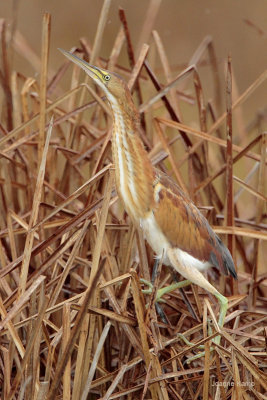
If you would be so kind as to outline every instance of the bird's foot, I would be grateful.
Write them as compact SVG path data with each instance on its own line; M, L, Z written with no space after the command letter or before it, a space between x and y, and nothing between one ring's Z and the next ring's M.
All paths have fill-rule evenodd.
M190 342L183 334L179 333L177 335L186 345L192 347L193 345L194 347L196 343ZM197 348L202 349L204 349L204 345L201 345L197 346Z
M220 312L216 330L217 330L220 334L220 329L223 328L225 318L228 306L228 299L219 293L214 294L218 299L220 303ZM187 359L186 363L188 364L195 360L205 356L205 352L204 351L200 353ZM222 336L219 334L211 341L216 345L220 345L221 337ZM186 339L187 343L185 342L188 345L192 345L194 344L190 342ZM210 352L214 351L215 347L210 347ZM210 324L209 326L208 332L210 336Z
M203 357L205 357L205 351L201 351L201 352L195 355L188 358L185 362L185 364L190 364L191 362ZM191 342L182 334L178 334L179 337L186 345L191 347L196 345L196 343ZM220 340L220 336L216 336L213 340L213 343L218 344L219 344L217 339L218 337ZM203 345L199 345L195 348L202 350L206 349L205 348L205 346ZM209 349L210 352L214 351L215 347L211 346Z
M162 308L159 303L159 302L163 303L166 302L162 299L157 299L156 297L155 305L157 313L162 321L163 323L168 324L168 322L165 314ZM144 284L148 287L147 289L143 289L142 292L145 294L152 294L152 292L154 288L153 284L151 282L144 279L140 279L140 282Z
M192 283L188 280L184 280L184 281L174 283L170 285L157 290L156 301L157 302L165 302L164 298L163 300L162 297L162 296L171 292L177 289L179 289L187 286L191 284ZM141 291L145 294L151 294L153 289L153 284L150 282L144 279L140 279L141 283L143 283L148 286L148 289L144 289Z
M226 300L222 306L217 327L217 330L219 327L219 329L223 327L224 318L226 313L227 307L227 299L225 298ZM205 351L203 351L193 356L188 358L185 362L186 364L190 364L191 362L203 357L205 357ZM191 347L196 345L196 343L191 342L182 334L178 334L179 338L183 340L186 345ZM220 345L221 337L220 333L217 336L212 339L212 343L216 345ZM208 320L208 336L212 335L211 322L212 321ZM195 348L201 349L205 349L205 345L199 345ZM209 351L212 352L216 349L213 345L212 347L209 348Z
M195 355L188 358L185 362L185 364L190 364L191 362L203 357L205 357L205 351L203 351ZM221 336L217 336L211 341L215 344L219 344ZM209 348L209 351L210 353L214 351L216 347L212 346ZM202 345L198 345L200 346L196 347L202 349L206 347L203 345ZM194 343L192 343L187 340L187 345L194 345Z
M140 280L141 284L142 283L148 287L146 289L142 289L142 293L150 295L152 294L154 287L153 283L152 283L149 281L142 278ZM158 298L158 294L157 292L156 302L166 302L162 299Z

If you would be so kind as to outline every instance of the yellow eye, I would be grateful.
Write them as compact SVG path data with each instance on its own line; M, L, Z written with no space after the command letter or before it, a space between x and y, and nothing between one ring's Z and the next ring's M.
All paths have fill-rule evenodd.
M108 81L110 80L110 75L105 75L104 78L107 82Z

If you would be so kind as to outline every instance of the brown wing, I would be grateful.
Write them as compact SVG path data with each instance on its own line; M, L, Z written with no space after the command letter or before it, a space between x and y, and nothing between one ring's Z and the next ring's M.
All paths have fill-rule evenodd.
M236 278L235 269L231 255L229 251L212 229L206 219L192 202L170 178L160 173L157 177L157 181L155 185L156 201L154 212L154 216L159 226L171 245L180 249L188 253L192 256L203 262L209 262L226 274L230 273Z

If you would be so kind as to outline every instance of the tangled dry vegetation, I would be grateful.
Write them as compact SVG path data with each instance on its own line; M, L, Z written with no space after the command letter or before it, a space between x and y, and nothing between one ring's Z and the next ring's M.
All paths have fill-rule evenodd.
M11 38L3 20L1 24L1 83L4 97L0 130L0 210L0 313L0 377L3 399L113 399L117 398L190 399L267 399L266 354L266 261L263 254L267 237L265 183L266 159L266 135L261 129L263 115L255 109L254 119L245 125L241 106L256 94L257 89L267 77L266 71L231 103L232 89L231 59L227 63L226 82L222 85L212 41L207 37L201 44L186 67L171 69L160 36L154 31L150 34L151 23L144 24L143 35L151 45L144 45L134 52L124 10L119 11L121 25L108 61L100 57L100 46L106 21L105 2L92 46L83 38L76 52L93 63L118 72L128 80L142 119L142 138L155 165L167 173L188 191L193 200L201 207L217 233L221 235L233 253L239 278L237 283L210 270L208 277L230 301L221 343L211 352L211 339L217 333L218 304L214 298L195 286L168 294L161 306L165 320L157 313L153 296L142 294L140 277L151 280L153 254L139 231L134 228L119 202L114 188L111 149L111 124L110 111L102 96L78 68L63 59L61 67L52 76L48 69L50 15L44 15L39 81L10 69L10 57L14 49L32 63L37 62L22 36L17 33ZM211 101L206 101L205 90L206 82L201 81L198 71L206 68L213 87ZM154 287L162 287L172 281L172 274L163 265ZM199 352L197 344L204 344L205 356L187 364L186 359ZM123 68L117 61L120 53L127 51L130 68ZM151 47L158 58L157 70L148 60L147 55ZM179 338L180 332L197 345L190 347ZM63 90L62 80L69 85L69 89ZM220 103L225 97L227 106Z

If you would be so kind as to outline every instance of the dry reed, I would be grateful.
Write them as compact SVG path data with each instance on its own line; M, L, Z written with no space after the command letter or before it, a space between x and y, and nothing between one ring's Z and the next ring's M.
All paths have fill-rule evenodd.
M205 38L183 71L173 71L159 34L153 28L149 12L155 18L160 2L156 0L150 2L137 53L134 49L124 10L118 10L121 23L109 60L101 58L100 54L110 3L105 0L93 45L81 38L79 54L101 66L105 66L125 76L133 93L141 114L142 136L153 163L173 177L203 210L218 234L222 234L232 253L238 270L238 283L210 271L208 276L230 300L225 326L221 333L223 342L210 352L211 340L217 333L218 304L210 295L194 286L182 292L177 291L166 296L160 311L155 303L155 290L173 280L168 270L161 265L152 296L143 295L140 277L151 280L153 253L122 208L114 189L111 147L111 124L110 111L101 94L85 79L76 66L62 60L62 65L53 76L49 76L50 16L44 15L41 60L36 60L19 31L10 43L17 47L22 46L24 58L40 66L40 84L32 77L26 77L10 68L6 23L1 21L1 65L0 77L4 98L0 128L0 267L0 377L2 399L74 399L99 398L103 400L119 398L188 399L267 399L266 330L267 279L264 255L267 236L266 213L266 133L262 131L260 122L246 125L237 111L247 99L256 96L256 90L267 79L267 70L242 94L232 101L234 82L229 57L227 67L225 89L225 108L221 100L223 93L212 38ZM200 71L203 64L210 69L214 90L213 100L206 102ZM156 75L148 60L149 50L153 45L161 63L160 75ZM204 345L206 355L188 365L186 359L199 352L198 344ZM123 68L117 61L121 52L126 50L128 55L130 69ZM63 92L60 85L68 69L72 72L68 90ZM178 334L183 333L195 346L186 346ZM245 127L243 132L236 132L232 125L232 120ZM244 208L250 211L244 219Z

